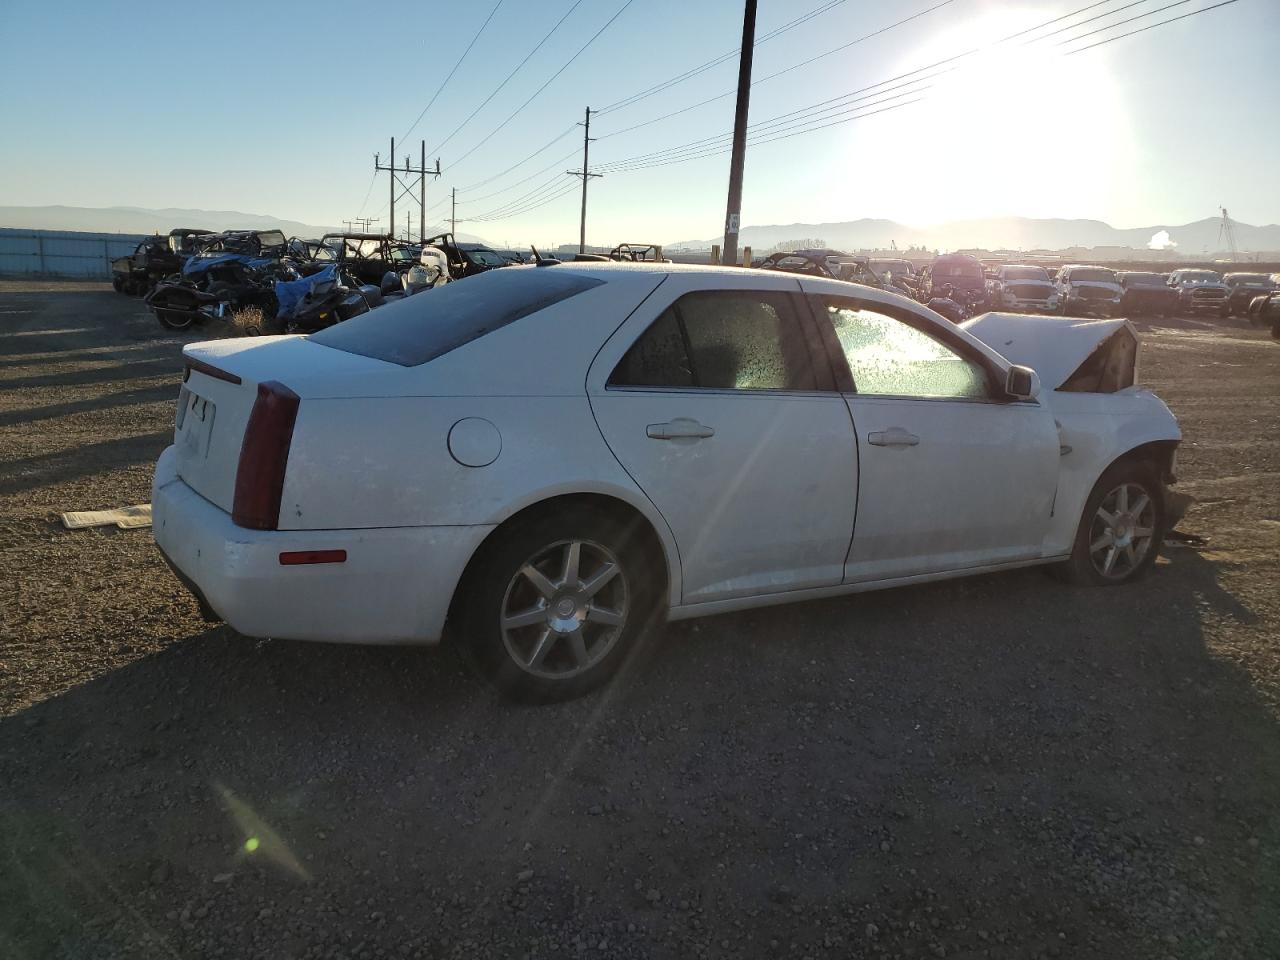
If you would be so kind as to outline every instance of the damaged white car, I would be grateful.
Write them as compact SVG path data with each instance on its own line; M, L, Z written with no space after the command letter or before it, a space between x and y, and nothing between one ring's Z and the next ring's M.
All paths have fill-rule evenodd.
M605 681L659 622L1031 565L1053 564L1073 581L1106 585L1128 582L1151 567L1171 519L1166 494L1181 433L1165 404L1135 383L1137 338L1125 321L1084 322L989 313L957 328L909 299L881 290L783 273L659 264L531 265L486 273L313 334L188 345L174 441L157 464L152 504L156 542L207 613L251 636L373 643L431 644L450 632L501 691L541 701L577 695Z

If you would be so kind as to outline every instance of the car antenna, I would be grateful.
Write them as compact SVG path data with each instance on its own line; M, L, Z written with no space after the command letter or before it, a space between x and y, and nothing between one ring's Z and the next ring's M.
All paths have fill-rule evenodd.
M531 249L537 266L548 266L562 263L557 259L544 257L540 254L535 246L531 245Z

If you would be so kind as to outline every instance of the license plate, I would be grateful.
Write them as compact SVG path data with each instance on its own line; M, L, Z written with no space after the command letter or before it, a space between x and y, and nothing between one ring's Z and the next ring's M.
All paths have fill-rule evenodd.
M187 459L203 459L207 454L216 410L215 404L187 389L187 398L181 415L177 442L181 454Z

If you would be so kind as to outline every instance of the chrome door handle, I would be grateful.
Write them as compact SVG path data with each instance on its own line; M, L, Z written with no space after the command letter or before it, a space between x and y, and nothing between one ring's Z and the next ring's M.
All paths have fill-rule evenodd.
M650 438L654 439L690 442L714 436L714 429L689 418L677 418L671 421L663 423L651 424L646 427L646 435Z
M868 442L872 445L891 447L916 446L921 438L898 426L885 431L872 432L868 434Z

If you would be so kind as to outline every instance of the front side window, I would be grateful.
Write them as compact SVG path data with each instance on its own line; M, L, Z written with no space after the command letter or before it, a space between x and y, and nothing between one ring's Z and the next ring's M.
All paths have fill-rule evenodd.
M986 372L980 364L957 353L952 348L919 329L885 313L833 300L827 303L825 311L849 365L858 394L929 398L984 399L990 396Z
M664 312L629 350L610 376L609 386L695 388L729 390L817 390L813 361L789 295L746 291L717 291L686 294Z

